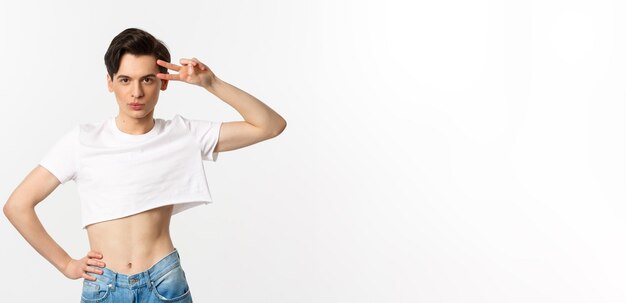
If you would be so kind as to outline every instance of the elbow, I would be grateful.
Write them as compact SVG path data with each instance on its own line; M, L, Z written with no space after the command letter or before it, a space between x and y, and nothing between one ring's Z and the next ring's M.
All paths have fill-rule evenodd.
M20 212L17 208L13 206L8 202L4 205L3 210L4 216L6 217L9 222L15 226L18 226L15 224L17 224Z
M25 211L30 209L26 208L23 208L25 207L14 205L10 200L5 203L5 204L3 208L3 212L6 218L8 218L11 222L15 216L25 212ZM34 208L31 209L34 210Z
M5 216L6 217L10 219L10 218L14 212L13 207L8 203L10 202L6 202L3 208L3 212Z
M269 123L268 124L261 127L256 128L260 131L259 136L261 136L262 140L265 140L270 139L277 136L283 132L286 127L286 121L281 117L279 116L273 120Z
M281 118L281 122L280 123L279 122L277 127L275 127L271 133L271 137L275 137L279 135L283 132L286 127L287 123L286 120L285 120Z

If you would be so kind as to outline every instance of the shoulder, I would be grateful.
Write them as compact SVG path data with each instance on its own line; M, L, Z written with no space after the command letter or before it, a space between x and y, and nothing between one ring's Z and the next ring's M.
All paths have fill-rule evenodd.
M187 118L180 114L176 114L172 117L171 121L177 123L185 125L183 126L188 126L188 125L191 120L192 119Z
M101 137L104 132L106 132L107 120L95 122L79 123L72 131L72 136L76 136L77 139L81 142L90 142L93 140L97 140L97 138Z
M195 132L196 129L204 127L213 125L214 122L212 121L197 119L186 117L180 114L175 114L170 121L173 125L181 126L182 127L189 131L194 132Z
M74 131L76 131L80 133L91 133L101 131L106 127L108 120L109 119L106 119L101 121L95 122L80 123L76 126Z

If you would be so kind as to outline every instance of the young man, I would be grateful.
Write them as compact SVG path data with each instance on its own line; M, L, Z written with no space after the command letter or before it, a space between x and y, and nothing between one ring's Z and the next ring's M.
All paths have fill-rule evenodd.
M256 98L218 78L207 66L195 58L180 60L180 65L170 63L170 55L164 44L145 31L133 27L123 31L113 39L105 55L108 89L115 94L119 109L117 116L95 123L81 124L65 134L11 194L3 209L8 219L34 249L70 279L84 278L81 302L163 302L191 302L191 295L179 257L169 233L170 217L179 212L211 201L201 160L216 161L219 152L231 151L275 137L285 129L287 123L281 116ZM83 228L87 230L91 250L83 258L73 259L49 236L36 215L35 206L49 195L57 186L71 180L76 182L81 204ZM176 114L170 121L153 117L160 91L166 90L169 81L178 81L200 86L230 105L242 115L245 121L219 122L188 119Z

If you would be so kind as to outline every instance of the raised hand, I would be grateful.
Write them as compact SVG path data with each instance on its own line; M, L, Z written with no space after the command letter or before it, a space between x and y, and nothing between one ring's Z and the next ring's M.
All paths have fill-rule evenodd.
M180 59L181 66L158 59L156 63L171 70L178 72L178 74L170 74L158 73L156 76L161 79L168 80L180 81L201 86L207 88L211 86L216 77L214 73L204 64L194 57L191 59Z

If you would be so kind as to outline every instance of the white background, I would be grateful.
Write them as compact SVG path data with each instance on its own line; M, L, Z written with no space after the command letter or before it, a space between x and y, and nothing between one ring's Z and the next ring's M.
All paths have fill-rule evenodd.
M2 145L0 196L6 198L62 134L78 123L100 121L117 114L116 98L106 90L103 56L112 38L127 27L141 27L166 43L175 59L196 56L222 79L254 95L282 115L289 124L280 136L240 150L222 153L216 163L204 162L214 203L173 216L172 235L188 277L195 302L625 302L626 298L625 156L626 4L621 1L355 1L233 1L160 1L87 1L13 2L0 8L1 107L0 134ZM0 221L2 302L79 302L82 280L68 280L32 248L3 216ZM81 258L89 249L86 232L81 229L79 202L73 181L58 188L35 209L48 232L73 258ZM176 112L191 118L224 121L243 119L234 109L201 88L177 82L162 93L154 115L169 120Z

